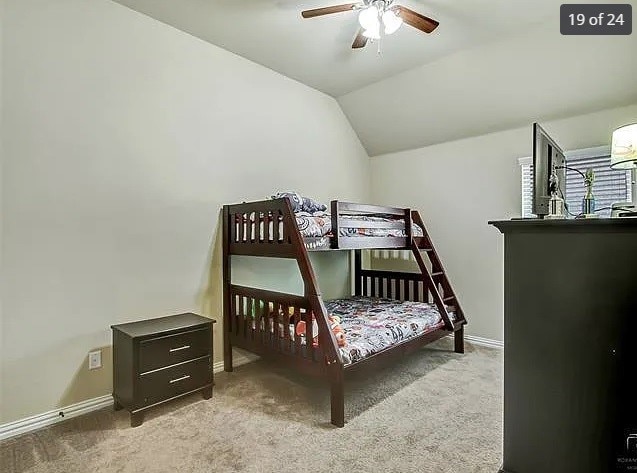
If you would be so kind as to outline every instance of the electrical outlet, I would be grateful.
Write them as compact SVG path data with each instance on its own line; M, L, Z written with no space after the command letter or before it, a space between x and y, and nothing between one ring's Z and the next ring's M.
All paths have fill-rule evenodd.
M101 350L96 350L98 351L89 352L88 357L88 367L90 370L94 369L101 368L102 364L101 357Z

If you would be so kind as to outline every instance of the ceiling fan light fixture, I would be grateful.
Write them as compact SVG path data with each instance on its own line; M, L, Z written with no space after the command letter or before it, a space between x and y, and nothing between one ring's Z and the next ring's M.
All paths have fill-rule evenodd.
M397 15L393 10L388 10L383 13L382 17L382 21L385 27L385 34L390 35L397 31L403 23L403 19Z
M379 26L377 27L372 29L368 29L364 30L362 34L366 37L370 39L376 40L380 39L380 28Z
M361 26L366 30L380 30L379 12L376 6L373 5L369 7L362 10L359 15L359 22Z
M439 22L406 7L397 4L398 0L356 0L356 2L301 11L302 18L312 18L344 12L356 12L360 26L351 46L355 50L363 48L372 40L380 40L382 35L390 35L396 32L403 23L426 34L432 33L439 26Z

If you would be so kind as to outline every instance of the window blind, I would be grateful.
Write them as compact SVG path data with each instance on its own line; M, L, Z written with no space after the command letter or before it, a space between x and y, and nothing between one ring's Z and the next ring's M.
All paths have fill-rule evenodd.
M532 209L533 187L533 165L531 160L527 160L528 162L521 165L522 183L522 217L533 217Z
M601 217L609 217L612 203L630 200L630 174L624 170L615 170L610 168L610 156L606 154L598 155L593 154L572 157L567 160L567 166L577 169L584 173L590 168L594 169L595 177L593 188L593 192L595 199L595 209L604 209L595 213ZM581 213L582 200L586 192L584 181L580 174L575 171L567 170L565 199L570 213L576 215ZM533 165L527 160L521 164L522 176L522 217L532 217Z
M593 191L596 209L607 209L596 212L599 216L610 217L610 208L613 203L627 200L630 187L626 170L615 170L610 168L610 155L594 157L586 157L568 160L567 165L585 173L588 168L593 169L595 176ZM567 170L566 200L572 213L579 214L581 210L581 203L586 191L583 178L575 171Z

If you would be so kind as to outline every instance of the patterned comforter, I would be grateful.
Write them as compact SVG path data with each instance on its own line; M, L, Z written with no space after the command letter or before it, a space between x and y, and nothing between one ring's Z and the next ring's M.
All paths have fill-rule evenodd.
M346 346L339 348L345 365L361 360L371 355L408 339L434 330L444 326L441 316L434 304L420 302L400 301L379 298L359 297L326 301L326 307L329 313L340 317L345 336Z

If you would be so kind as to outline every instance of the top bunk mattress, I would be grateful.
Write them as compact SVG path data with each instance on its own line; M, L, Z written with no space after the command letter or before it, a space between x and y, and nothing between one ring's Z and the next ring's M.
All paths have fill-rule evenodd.
M360 227L345 227L339 228L339 236L348 237L355 237L359 236L372 237L407 237L406 233L404 229L390 228L366 228L365 222L380 222L395 223L396 219L374 216L346 216L350 220L361 221ZM317 212L313 213L303 212L296 212L295 216L298 227L302 236L308 238L317 237L332 236L331 214L324 212ZM423 236L423 230L417 224L412 224L412 235L418 237Z
M325 302L328 313L340 317L347 345L339 348L344 364L348 365L361 360L392 346L415 337L444 327L444 322L438 310L434 304L422 302L402 301L380 298L374 298L357 296L349 298L331 300ZM451 319L455 319L454 313L450 313Z

